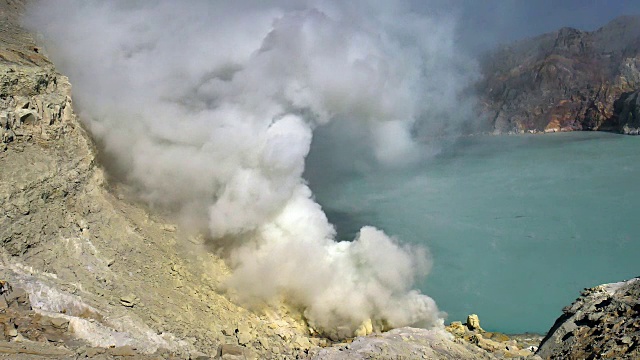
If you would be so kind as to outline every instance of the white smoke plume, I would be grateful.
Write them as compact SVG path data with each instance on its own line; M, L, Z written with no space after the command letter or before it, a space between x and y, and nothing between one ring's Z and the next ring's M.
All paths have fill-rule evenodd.
M353 242L336 242L334 230L302 177L314 130L329 124L346 124L360 133L359 139L381 164L413 164L422 157L422 149L414 139L417 133L447 132L455 127L451 115L463 107L458 97L473 75L473 65L455 50L452 20L416 14L402 1L132 1L41 1L31 8L27 22L42 34L48 53L74 85L74 98L85 123L128 182L148 204L176 213L184 223L208 232L212 239L235 239L229 262L235 270L229 281L241 301L262 303L282 298L303 309L308 322L322 332L347 336L369 319L379 328L406 326L439 326L443 316L432 299L412 289L416 277L425 275L430 265L424 250L402 246L374 227L364 227Z

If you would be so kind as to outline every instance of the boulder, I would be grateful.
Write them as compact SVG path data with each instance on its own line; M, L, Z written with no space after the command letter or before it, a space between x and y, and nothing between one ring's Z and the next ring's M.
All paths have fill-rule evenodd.
M466 326L472 331L485 331L481 328L479 318L477 314L470 314L472 315L468 315L467 320Z

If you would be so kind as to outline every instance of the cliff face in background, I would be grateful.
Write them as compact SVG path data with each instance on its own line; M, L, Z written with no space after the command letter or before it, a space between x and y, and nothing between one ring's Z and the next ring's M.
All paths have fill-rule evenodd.
M487 118L496 133L548 132L584 130L603 130L637 134L640 125L638 119L638 91L640 87L640 16L624 16L616 19L596 31L588 32L566 28L530 39L523 40L501 48L484 57L481 62L484 78L478 85L481 111Z

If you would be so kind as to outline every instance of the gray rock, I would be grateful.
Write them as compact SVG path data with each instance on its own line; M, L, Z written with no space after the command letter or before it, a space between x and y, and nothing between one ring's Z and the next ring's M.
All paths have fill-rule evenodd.
M563 315L558 318L552 328L542 342L536 354L545 359L583 359L597 356L620 359L640 359L640 278L635 278L624 282L601 285L590 289L585 289L580 297L571 305L563 309Z
M29 299L29 295L27 293L24 289L19 287L15 287L5 295L6 302L10 307L14 307L24 309L31 309L31 304Z
M430 330L411 328L401 328L380 334L374 334L364 337L358 337L350 344L339 344L325 349L311 349L310 354L310 359L317 360L386 359L496 359L493 355L467 342L460 340L454 340L452 335L441 329Z
M639 135L640 131L640 91L637 90L632 92L623 94L615 103L615 110L617 114L617 122L619 127L619 131L628 135Z

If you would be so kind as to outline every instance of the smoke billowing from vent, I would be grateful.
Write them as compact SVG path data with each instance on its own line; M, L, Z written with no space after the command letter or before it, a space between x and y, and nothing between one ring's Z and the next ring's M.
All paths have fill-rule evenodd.
M236 241L229 260L235 271L228 281L243 302L264 302L283 297L303 310L312 327L347 336L368 319L380 327L433 326L442 323L442 316L432 299L411 289L417 276L424 276L430 265L424 250L403 246L373 227L364 227L353 242L335 242L335 232L302 177L314 130L330 123L358 130L357 147L367 149L380 164L413 164L424 156L424 148L415 141L415 137L456 133L460 113L469 107L458 97L473 75L474 66L454 49L452 20L413 14L403 2L369 1L159 1L42 1L30 11L29 23L42 33L51 57L74 84L74 96L84 121L129 183L147 203L177 214L185 224L207 231L210 237Z

